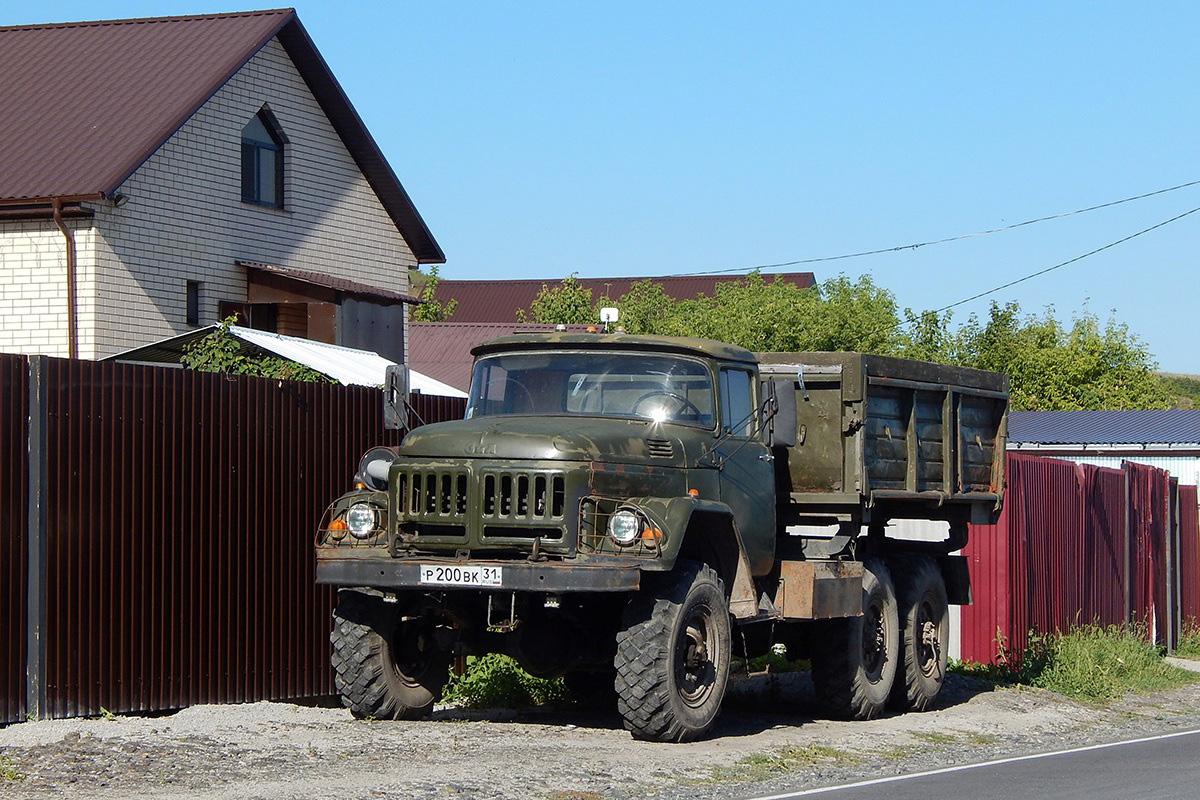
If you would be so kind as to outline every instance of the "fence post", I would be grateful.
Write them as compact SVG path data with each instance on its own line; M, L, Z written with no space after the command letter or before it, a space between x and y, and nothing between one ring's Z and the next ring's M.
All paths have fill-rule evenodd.
M47 651L45 639L47 616L47 542L46 538L47 518L46 492L48 481L47 458L47 411L45 379L45 356L33 355L28 358L28 482L26 661L26 712L32 719L48 718L45 672Z
M1167 488L1166 497L1166 597L1168 621L1166 628L1166 647L1168 652L1172 652L1177 647L1180 630L1180 596L1181 587L1179 561L1180 525L1178 502L1178 479L1166 474L1165 479Z
M1124 620L1126 624L1132 624L1134 608L1133 599L1135 580L1133 572L1134 566L1134 547L1132 525L1132 517L1133 491L1131 473L1131 467L1129 462L1123 461L1121 466L1124 478L1123 528L1124 544L1124 597L1125 605Z

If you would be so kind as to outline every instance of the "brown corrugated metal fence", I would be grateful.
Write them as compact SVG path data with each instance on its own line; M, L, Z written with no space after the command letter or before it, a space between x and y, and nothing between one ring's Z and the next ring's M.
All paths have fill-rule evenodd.
M0 518L3 522L0 532L0 723L18 720L25 715L26 605L26 585L27 473L27 363L25 357L0 354Z
M6 647L5 687L22 684L4 711L8 721L26 713L54 717L176 708L196 703L308 697L329 693L328 642L330 591L315 584L311 539L325 505L347 488L360 454L372 445L398 443L399 432L383 430L380 392L366 388L229 377L182 370L32 357L29 379L45 401L28 415L30 435L40 442L30 469L33 505L45 509L45 525L29 527L30 550L44 553L41 590L30 592L33 602L21 612L40 633L41 646L29 654ZM427 422L461 416L465 401L413 395L419 415ZM0 435L6 467L14 456L10 442L22 412L11 413L8 360L4 362L5 429ZM12 541L5 530L5 571L25 556L7 557L26 537Z
M1200 606L1196 488L1178 487L1164 470L1127 462L1121 471L1013 453L1007 456L1007 489L1004 509L996 525L971 526L970 540L964 551L971 569L973 604L962 608L961 653L963 659L985 663L1019 658L1028 643L1028 633L1064 630L1081 623L1117 624L1125 622L1145 624L1160 644L1171 646L1177 641L1181 624Z

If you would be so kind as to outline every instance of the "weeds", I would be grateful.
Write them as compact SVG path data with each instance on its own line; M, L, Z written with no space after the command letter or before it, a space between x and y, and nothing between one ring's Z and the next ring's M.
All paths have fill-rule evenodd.
M1046 635L1031 634L1025 651L1014 667L1010 658L1000 664L983 665L955 662L950 668L955 672L1000 683L1029 685L1046 689L1086 702L1098 702L1118 697L1126 693L1144 693L1177 687L1200 679L1200 677L1171 666L1164 661L1158 649L1148 641L1146 630L1140 626L1115 626L1081 625L1067 632Z
M756 753L743 757L729 767L713 767L711 775L712 780L717 782L740 781L761 781L783 774L819 764L832 764L846 767L861 764L861 757L853 752L812 744L803 746L789 746L770 753Z
M604 800L605 795L599 791L581 790L553 790L547 796L547 800Z
M562 679L542 679L533 677L520 668L515 660L508 656L493 653L481 656L468 656L466 672L460 676L453 676L443 692L443 700L451 702L457 701L466 708L515 708L532 705L553 705L568 702L570 694Z
M7 781L11 781L15 782L24 780L26 776L22 773L6 758L0 758L0 780Z
M1200 623L1193 617L1185 623L1177 646L1172 655L1179 657L1191 659L1200 659Z
M775 643L766 654L747 659L735 658L731 667L734 673L754 674L759 673L769 673L773 674L806 671L811 668L808 659L789 660L786 645L779 643Z

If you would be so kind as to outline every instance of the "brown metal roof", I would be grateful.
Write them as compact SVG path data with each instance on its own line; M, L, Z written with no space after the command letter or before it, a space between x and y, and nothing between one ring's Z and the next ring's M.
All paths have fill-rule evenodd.
M444 255L292 9L227 14L0 27L0 199L0 204L47 202L50 197L89 198L109 196L271 38L278 37L420 263L443 263Z
M416 371L466 392L469 388L473 360L471 348L491 339L514 333L555 330L555 326L547 324L485 323L464 324L451 322L431 323L410 322L408 364ZM569 326L574 330L583 326Z
M393 302L418 303L418 299L408 295L342 278L314 272L282 267L274 265L238 260L236 264L257 272L330 289L337 292L367 297L373 299Z
M543 286L554 287L560 284L560 279L541 280L439 280L434 299L442 303L455 298L458 302L450 321L457 323L481 323L486 322L515 323L518 309L528 310ZM677 300L692 299L702 294L712 294L717 284L744 280L746 275L656 277L651 279L669 296ZM627 293L635 282L645 280L645 276L616 278L579 278L580 285L590 290L594 299L606 296L615 300ZM816 282L811 272L796 273L780 273L779 277L802 288L810 287ZM775 274L764 275L765 280L774 280Z

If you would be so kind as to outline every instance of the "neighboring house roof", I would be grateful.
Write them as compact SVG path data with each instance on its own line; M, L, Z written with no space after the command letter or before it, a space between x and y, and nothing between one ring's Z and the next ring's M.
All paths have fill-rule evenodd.
M300 282L330 289L337 292L365 297L378 301L413 303L420 302L417 298L404 294L321 273L288 268L255 262L238 260L235 263L246 268Z
M443 263L444 255L391 168L292 9L225 14L0 27L0 195L0 204L48 203L52 198L84 200L107 198L270 40L277 37L420 263Z
M453 322L431 323L409 322L409 350L408 361L410 368L464 391L469 389L473 359L470 351L474 346L494 338L520 332L551 331L555 329L555 325L543 324L492 323L457 323ZM568 326L572 329L583 329L584 326Z
M544 286L551 288L561 285L561 279L529 280L445 280L439 279L433 300L443 303L453 299L459 301L449 320L456 323L516 323L518 309L528 310ZM655 277L649 278L662 287L667 295L677 300L691 299L703 294L711 295L718 284L742 281L747 275L711 275L682 277ZM646 280L646 277L622 277L618 278L579 278L578 282L583 288L591 290L594 300L606 296L615 301L628 292L635 282ZM815 283L813 273L779 273L778 278L806 289ZM775 280L776 274L767 274L762 277L769 282Z
M1013 444L1101 445L1156 445L1176 444L1194 446L1200 443L1200 410L1137 410L1133 411L1081 411L1013 412L1009 414L1008 441Z
M385 379L385 371L393 362L373 352L344 347L237 326L229 326L230 333L243 344L243 352L255 353L266 351L285 359L307 366L345 385L383 386ZM219 326L210 325L178 336L116 354L101 360L155 364L179 364L187 345L206 336ZM466 397L465 393L410 369L410 389L427 394L454 397Z

